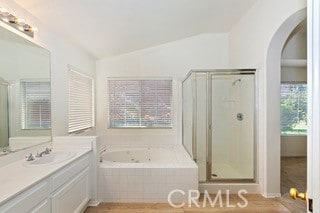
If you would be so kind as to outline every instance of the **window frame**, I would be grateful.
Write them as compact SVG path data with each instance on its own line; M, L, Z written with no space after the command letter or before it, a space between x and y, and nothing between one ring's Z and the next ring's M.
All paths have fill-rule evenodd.
M107 117L108 115L107 124L107 129L147 129L151 130L162 129L173 129L174 125L174 110L173 103L174 86L174 82L172 77L108 77L107 80ZM109 82L110 80L127 81L136 81L159 80L159 81L163 80L167 80L171 81L171 97L170 104L171 108L170 115L171 123L170 121L170 126L143 126L119 126L115 127L111 126L110 105L110 99ZM140 118L141 120L141 115Z
M281 81L280 88L280 136L283 137L305 137L307 136L307 132L302 134L284 134L282 133L282 129L281 112L281 85L284 84L289 84L296 85L294 84L306 85L307 87L307 82L305 81ZM307 130L308 132L308 129Z

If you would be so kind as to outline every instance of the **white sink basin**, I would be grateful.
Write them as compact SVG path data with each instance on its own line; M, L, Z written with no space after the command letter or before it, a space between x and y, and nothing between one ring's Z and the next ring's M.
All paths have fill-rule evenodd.
M53 151L52 153L45 155L44 155L41 157L37 157L35 160L26 162L25 166L26 165L30 166L39 165L45 165L59 163L63 161L67 160L75 156L75 153L71 152L59 151Z

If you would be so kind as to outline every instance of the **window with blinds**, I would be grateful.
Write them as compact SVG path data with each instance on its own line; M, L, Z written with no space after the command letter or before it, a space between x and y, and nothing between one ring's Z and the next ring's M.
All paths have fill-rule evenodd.
M76 132L90 128L94 126L94 83L92 78L71 69L69 69L69 98L68 102L69 104L68 109L69 107L68 122L68 132L71 133Z
M307 85L305 84L285 83L281 85L281 109L280 107L281 113L281 131L282 135L307 135Z
M28 80L21 80L20 83L21 110L21 129L47 129L51 128L51 96L50 81Z
M109 128L172 128L172 79L142 80L116 79L109 79L108 82L109 104Z

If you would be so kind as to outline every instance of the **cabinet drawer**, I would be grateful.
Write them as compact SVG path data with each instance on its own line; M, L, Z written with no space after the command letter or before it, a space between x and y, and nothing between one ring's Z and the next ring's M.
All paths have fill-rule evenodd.
M0 212L12 213L31 212L45 212L45 209L44 211L46 204L49 208L50 207L49 202L51 202L47 199L49 195L49 185L47 181L45 181L36 185L30 189L22 193L6 203L3 207L0 208Z
M57 174L53 175L51 179L52 181L52 190L50 191L54 192L56 190L61 186L67 182L78 174L83 170L90 165L90 161L89 154L86 154L86 155L80 158L80 159L63 169L59 172Z

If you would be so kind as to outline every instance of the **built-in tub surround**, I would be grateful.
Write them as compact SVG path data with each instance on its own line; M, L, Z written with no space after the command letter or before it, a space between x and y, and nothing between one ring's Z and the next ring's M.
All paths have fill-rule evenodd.
M98 189L99 197L102 202L146 202L150 203L157 202L168 202L168 194L173 190L179 189L187 193L190 190L198 190L198 167L192 160L181 145L165 147L144 147L134 148L126 146L107 146L107 151L102 153L102 161L99 167L99 185ZM186 201L187 197L178 192L172 195L172 201L177 202Z
M177 158L174 150L166 148L143 147L141 148L114 148L111 150L106 151L101 153L100 161L110 162L123 163L172 163L177 161Z

